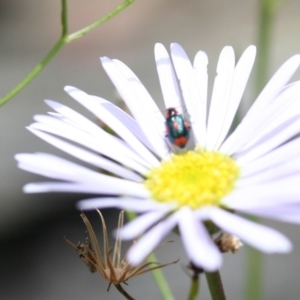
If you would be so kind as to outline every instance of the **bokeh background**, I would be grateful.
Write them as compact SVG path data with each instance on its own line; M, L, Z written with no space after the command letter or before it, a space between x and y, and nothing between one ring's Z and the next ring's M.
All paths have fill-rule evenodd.
M0 299L46 300L55 299L122 299L113 286L107 294L107 283L97 274L92 275L80 260L74 250L64 242L63 235L75 242L85 239L85 228L73 204L85 195L54 194L40 195L23 195L22 186L26 183L44 179L17 169L14 154L24 152L48 152L69 158L26 131L25 127L31 123L33 114L46 113L48 109L42 99L58 100L78 110L84 111L63 92L64 85L73 85L93 94L99 95L112 101L116 101L115 90L107 78L99 62L99 56L107 56L120 59L133 69L157 101L162 101L154 62L153 49L155 42L161 42L168 47L171 42L181 43L192 58L200 48L209 54L210 88L213 82L218 55L224 45L233 45L237 58L249 44L257 44L259 0L137 0L134 4L112 20L78 40L66 45L40 75L17 96L0 109ZM60 34L60 1L16 0L0 0L0 97L8 92L39 62L55 43ZM298 226L266 222L288 235L294 243L294 252L288 255L265 256L264 278L265 282L265 300L298 300L300 292L300 230ZM271 40L270 62L268 74L272 74L284 61L294 54L300 52L300 0L291 0L284 3L274 19ZM181 258L179 263L164 270L177 299L186 299L190 279L184 271L187 260L181 244L173 235L175 242L159 250L157 254L160 261L164 262ZM115 8L121 0L69 0L69 28L71 32L84 27ZM227 254L221 271L228 299L242 300L245 268L245 248L235 255ZM138 300L162 299L150 274L130 280L126 290ZM242 104L243 111L247 108L256 95L253 86L253 73ZM114 210L105 210L105 216L110 229L116 228L118 212ZM101 234L100 222L95 212L89 212L88 216ZM209 299L204 277L200 299ZM299 71L294 78L299 80Z

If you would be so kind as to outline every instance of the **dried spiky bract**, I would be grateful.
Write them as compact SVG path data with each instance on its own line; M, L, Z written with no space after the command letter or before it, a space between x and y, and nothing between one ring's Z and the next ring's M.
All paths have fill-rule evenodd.
M79 256L89 268L92 273L98 271L105 280L109 281L108 291L111 284L114 284L119 291L128 299L134 299L129 295L127 294L120 284L135 276L137 276L153 270L167 266L178 262L178 260L164 264L153 262L144 263L136 266L131 266L128 261L126 254L122 260L121 257L121 244L120 231L123 225L124 219L124 211L120 212L119 217L117 235L113 251L109 248L109 244L107 230L104 218L99 210L97 210L101 220L103 231L103 253L102 253L95 233L88 219L84 213L80 215L87 229L88 235L84 244L80 242L76 245L66 239L67 242L75 248Z

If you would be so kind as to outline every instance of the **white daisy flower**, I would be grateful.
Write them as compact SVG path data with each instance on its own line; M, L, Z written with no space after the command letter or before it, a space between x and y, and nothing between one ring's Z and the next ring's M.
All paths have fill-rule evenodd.
M193 150L181 150L170 144L167 139L176 144L176 132L184 129L183 139L188 137L189 126L181 121L181 129L177 127L178 123L170 123L167 129L174 130L166 137L165 118L145 88L133 72L120 61L101 57L102 65L131 112L132 117L111 103L101 98L89 95L76 88L67 86L66 92L90 111L115 132L116 136L109 134L93 122L60 103L49 100L45 101L55 112L34 117L36 122L29 126L30 131L54 146L96 168L90 169L52 155L41 153L15 155L20 168L38 174L60 181L32 183L25 186L24 191L28 193L47 192L80 192L102 195L98 198L83 200L77 205L81 209L89 209L111 207L137 212L139 216L124 226L121 235L123 239L133 239L144 234L130 251L128 260L136 266L177 226L189 259L193 264L208 271L215 271L221 267L222 256L207 229L208 220L224 232L235 236L244 242L266 253L290 252L292 248L291 242L283 235L275 230L248 220L235 213L242 213L295 223L300 223L300 138L296 136L300 129L300 82L286 85L300 64L300 55L293 56L278 70L261 93L245 117L232 134L228 134L241 99L254 62L256 51L254 45L247 48L236 65L232 47L225 47L220 54L209 110L207 114L207 56L203 51L197 52L193 65L179 44L171 44L171 59L162 44L156 44L155 49L156 65L166 108L178 108L175 117L182 118L180 107L186 107L194 143Z

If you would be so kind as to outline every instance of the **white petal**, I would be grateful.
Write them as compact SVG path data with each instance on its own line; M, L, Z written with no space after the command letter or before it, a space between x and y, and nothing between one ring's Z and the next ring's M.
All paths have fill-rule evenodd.
M141 186L133 190L131 186L121 186L117 189L113 189L113 185L107 185L106 183L97 185L93 184L90 185L85 183L67 183L45 182L39 182L35 183L26 184L23 188L24 193L39 193L58 192L77 193L94 194L117 195L122 194L134 197L149 197L148 192Z
M242 173L240 177L245 178L252 175L253 176L261 172L266 172L270 169L283 166L291 161L296 160L299 156L300 142L300 138L291 141L272 151L267 155L253 161L249 164L242 165Z
M221 209L215 208L211 208L210 213L210 218L213 222L227 233L235 235L247 243L263 252L270 253L284 253L292 251L292 245L290 241L282 234L277 231L263 225L255 223Z
M69 120L69 124L71 122L72 125L82 129L83 130L92 135L98 136L99 134L99 125L97 125L77 112L70 108L55 101L51 100L45 100L45 103L49 106L54 110L58 112L60 117L59 117L61 120L61 116L65 117L64 121ZM51 115L55 115L55 113L50 113Z
M288 123L288 121L293 119L295 116L299 115L299 108L300 86L300 82L289 85L289 86L284 89L276 99L269 106L267 111L263 111L258 115L256 115L255 124L253 124L252 129L253 129L252 134L245 143L246 144L237 151L242 152L258 144L259 145L272 136L274 131L276 135L276 130L280 129L284 129L284 124Z
M160 163L151 152L139 141L131 131L130 128L128 128L106 109L98 103L94 101L92 97L80 90L74 87L66 86L65 91L72 97L93 113L101 120L106 124L114 131L123 139L124 139L131 148L147 162L152 166L156 166Z
M115 208L122 209L139 213L157 210L168 208L172 210L172 206L168 205L163 205L159 203L152 200L132 198L118 198L114 197L112 198L102 197L100 198L92 198L86 199L79 201L76 205L78 209L84 210L88 210L98 208L102 209L103 208L110 208L114 207Z
M136 244L132 246L128 252L128 258L129 262L133 265L137 265L141 263L162 241L165 236L176 226L177 221L177 217L175 213L163 221L159 222L155 227L151 229L144 235L138 240Z
M244 52L238 62L235 68L234 73L233 81L230 95L229 96L227 109L225 113L224 119L215 148L218 149L228 133L243 95L244 91L250 75L254 62L256 54L256 46L249 46Z
M201 221L197 218L193 211L187 207L183 207L185 208L180 209L179 224L178 224L181 237L183 241L184 246L189 258L196 266L204 268L204 270L211 272L218 270L221 266L222 262L222 257L219 251L209 235Z
M146 146L150 149L153 150L152 146L149 142L144 133L141 129L138 124L134 119L121 109L112 103L100 97L90 95L93 99L103 106L119 119L122 120L123 124L130 128L138 138L139 140L143 142L145 146Z
M204 127L200 129L200 134L204 134L203 138L202 136L203 145L205 145L206 134L207 106L208 75L207 68L208 62L208 58L206 53L202 51L198 51L194 59L194 63L193 64L196 81L196 83L198 87L199 92L201 95L200 99L202 99L202 101L198 101L200 106L201 116L203 116L203 121L198 125Z
M300 54L295 55L285 62L273 76L258 97L257 100L251 108L249 113L254 115L262 109L272 102L272 101L276 96L288 82L298 68L300 64Z
M153 146L159 156L164 157L168 151L167 145L164 139L164 121L158 119L159 109L145 88L135 74L123 63L117 60L111 60L104 56L101 61L104 68L111 80L126 103L132 114L145 134L149 141Z
M41 153L35 154L17 154L15 157L19 164L18 163L19 168L44 176L60 180L72 182L81 186L85 186L91 187L92 190L100 193L117 194L125 194L140 197L148 196L149 194L142 184L101 174L79 165L53 155ZM55 191L53 187L57 184L55 182L51 187L52 191ZM41 189L43 189L41 183ZM57 186L61 186L58 183ZM47 183L43 184L47 185Z
M40 117L39 120L43 123L35 123L30 125L29 129L35 134L36 130L51 133L70 140L90 149L106 156L127 166L141 174L146 175L149 169L142 164L145 162L130 149L126 147L122 141L115 137L108 134L103 131L104 135L100 134L97 138L93 137L66 124L65 123L55 119L46 121L47 116L42 116L43 118Z
M217 145L221 142L219 141L222 127L226 122L227 124L226 116L230 106L230 98L233 80L234 73L235 61L234 52L232 47L227 46L223 48L223 49L220 55L217 68L217 75L215 79L209 113L207 131L207 142L206 146L208 150L216 149Z
M199 90L199 88L197 85L197 80L194 69L183 48L179 44L173 43L171 46L171 51L172 59L175 69L178 80L179 79L184 100L190 119L194 135L196 140L200 145L204 145L206 133L206 99L200 98L203 96Z
M178 85L176 76L174 71L173 66L168 53L163 45L158 42L155 46L155 57L158 75L165 105L166 108L176 108L182 114L182 104Z
M243 153L239 153L237 156L237 161L242 165L250 162L256 159L265 155L274 149L275 149L286 142L297 134L299 133L300 123L299 115L293 118L289 119L285 124L279 124L277 128L271 133L267 133L265 137L255 145Z
M261 185L270 183L275 184L279 181L286 180L295 179L300 181L300 172L299 174L300 166L300 157L297 159L291 160L282 166L283 165L277 166L273 166L269 169L254 175L255 176L242 177L242 179L238 181L236 187L240 188L243 187L249 187L257 185Z
M129 240L137 238L140 235L153 226L159 221L169 212L170 212L170 208L165 208L160 210L156 211L149 212L139 216L125 225L123 227L120 231L120 235L122 240Z
M138 97L135 99L141 103L141 107L138 111L138 115L141 121L140 125L143 130L155 149L155 150L160 157L163 158L169 150L165 141L165 128L164 124L165 120L156 103L152 98L144 86L135 74L125 64L118 60L113 60L113 62L121 71L126 77L128 82L127 87L129 85L134 93ZM136 108L136 101L131 101L132 105ZM133 98L131 94L131 98Z
M40 138L51 144L56 147L75 157L92 165L107 171L116 175L122 178L140 182L143 178L132 171L121 166L121 165L117 164L112 161L88 151L56 138L48 134L29 128L28 129Z
M70 181L77 182L87 182L94 181L104 175L100 174L71 162L56 156L44 153L38 153L34 154L18 154L14 156L18 163L19 168L44 176L60 180Z
M46 103L56 110L62 113L66 118L63 119L59 118L59 119L43 115L36 115L34 119L43 124L32 124L31 127L40 130L55 134L78 143L93 150L101 153L117 161L119 161L123 164L128 165L125 161L120 160L125 156L134 160L143 165L148 165L145 161L127 146L123 141L116 137L109 134L97 125L92 122L71 109L56 102L47 100ZM143 167L135 164L129 166L133 169Z
M269 205L264 205L253 207L249 207L240 209L240 211L249 214L261 217L264 217L280 221L298 224L300 224L300 205L290 205L286 204L278 205L274 205L274 203L270 203Z
M259 186L254 185L253 187L243 188L238 189L230 194L226 196L222 199L222 204L226 207L237 210L249 207L261 207L261 206L273 204L273 205L299 203L300 201L300 186L296 184L297 179L290 184L277 184L272 183L266 184ZM291 181L288 179L288 183Z
M300 55L295 55L282 65L278 71L273 76L252 106L246 115L243 120L236 129L229 137L224 143L221 148L221 151L230 154L232 154L238 150L245 141L245 137L247 140L251 135L253 131L253 124L255 124L256 119L259 114L265 110L267 110L266 108L276 97L284 87L293 75L299 66L300 62Z

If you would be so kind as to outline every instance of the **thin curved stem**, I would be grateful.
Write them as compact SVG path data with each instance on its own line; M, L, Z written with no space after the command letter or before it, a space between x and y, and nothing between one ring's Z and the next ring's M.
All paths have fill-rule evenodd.
M70 42L76 39L80 38L85 34L90 31L101 25L114 17L136 0L126 0L121 4L114 10L102 18L93 23L78 31L74 33L69 35L67 39L67 42Z
M226 300L226 297L224 292L223 285L221 279L220 273L217 271L215 272L209 273L207 272L205 273L209 288L212 299L213 300Z
M67 0L61 0L61 22L62 30L61 35L59 39L53 47L37 66L16 86L9 92L3 97L0 100L0 106L4 105L7 102L15 96L31 82L46 66L59 51L63 46L65 43L65 37L67 36L68 32L68 27L67 22L68 24L67 15Z
M59 39L58 41L50 51L45 57L28 75L16 86L2 98L0 100L0 106L4 105L7 102L15 96L31 82L46 66L50 61L62 47L64 43L62 39Z
M199 295L200 283L199 276L193 276L191 279L191 284L189 293L188 298L188 300L193 300L197 299L198 293Z
M102 18L88 26L72 34L68 35L68 25L67 4L67 0L61 0L61 5L62 9L61 14L61 18L62 30L60 38L49 52L35 68L16 86L4 96L0 100L0 106L4 105L7 102L15 96L29 84L47 65L65 44L72 42L72 41L81 37L85 34L113 18L115 16L135 1L133 0L126 0L114 10Z
M62 30L61 37L64 37L68 35L68 22L67 5L67 0L61 0L61 5L62 9L61 14L61 22Z
M154 279L158 288L162 295L163 299L168 300L175 300L175 299L169 286L165 278L161 269L156 269L151 272ZM148 261L146 262L158 262L156 257L154 253L151 253L146 260Z

